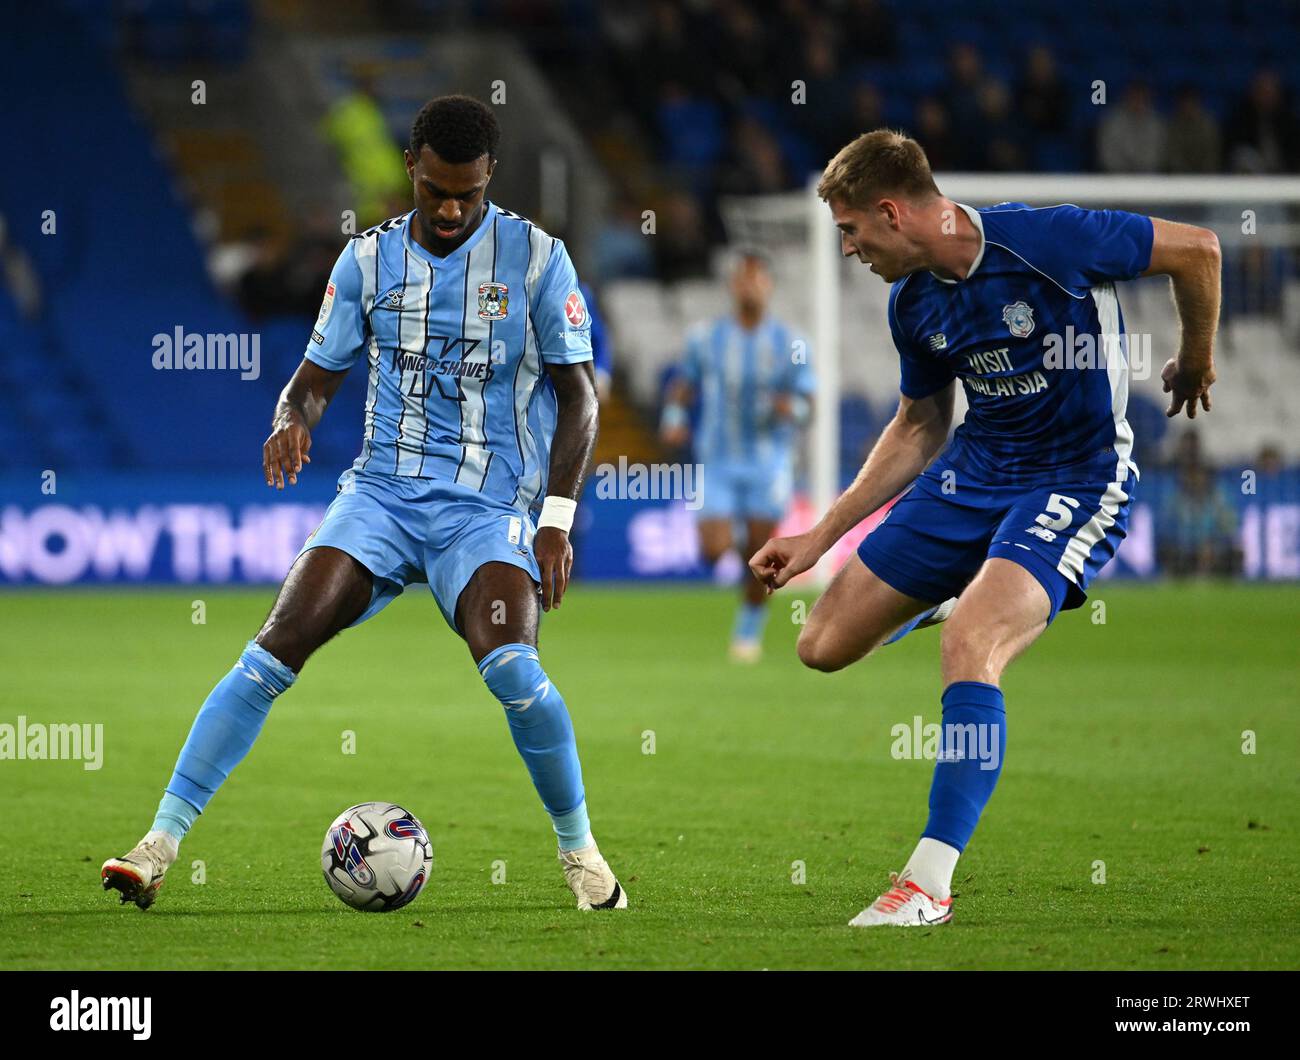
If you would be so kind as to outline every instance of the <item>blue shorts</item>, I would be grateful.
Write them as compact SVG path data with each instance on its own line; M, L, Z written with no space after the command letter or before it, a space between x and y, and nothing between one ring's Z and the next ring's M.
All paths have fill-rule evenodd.
M733 461L707 461L701 464L701 505L697 512L698 520L749 519L777 522L783 517L791 499L793 475L790 459L783 457L779 460Z
M1131 472L1123 483L1059 482L1046 485L1014 486L979 482L940 459L922 474L860 545L857 553L866 566L890 586L911 597L937 604L962 592L988 558L1005 558L1025 568L1044 586L1051 603L1049 624L1060 610L1082 606L1090 580L1113 557L1126 533L1136 475ZM944 472L951 470L946 493Z
M521 510L449 481L348 471L339 478L339 491L317 530L309 537L298 555L320 546L334 547L352 556L372 573L375 581L370 606L352 625L368 620L412 583L427 583L447 623L455 630L455 610L459 597L477 569L490 561L508 563L524 570L540 584L540 572L532 551L533 523Z

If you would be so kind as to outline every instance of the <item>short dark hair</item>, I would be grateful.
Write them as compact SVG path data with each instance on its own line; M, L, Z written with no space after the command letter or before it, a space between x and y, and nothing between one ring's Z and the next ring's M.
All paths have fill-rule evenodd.
M444 95L431 100L422 107L412 125L409 148L417 158L425 144L444 161L454 164L470 162L486 154L490 160L495 159L500 136L500 129L492 109L477 99L463 95Z

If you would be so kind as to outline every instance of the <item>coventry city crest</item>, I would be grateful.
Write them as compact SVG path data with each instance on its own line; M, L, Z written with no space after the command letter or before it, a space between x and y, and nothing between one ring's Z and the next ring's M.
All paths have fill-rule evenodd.
M508 288L506 284L493 281L480 284L478 290L478 315L481 319L492 320L501 320L506 317L508 306Z

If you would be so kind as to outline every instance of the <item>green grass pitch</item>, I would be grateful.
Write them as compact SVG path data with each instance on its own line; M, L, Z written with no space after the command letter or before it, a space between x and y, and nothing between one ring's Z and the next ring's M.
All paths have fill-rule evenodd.
M1200 585L1144 587L1101 584L1104 625L1087 609L1066 614L1006 676L1010 745L1001 783L957 872L954 923L926 931L851 930L845 925L904 862L924 821L932 762L892 758L892 726L938 719L938 631L921 631L839 675L812 674L797 663L791 597L776 597L762 665L737 668L724 660L733 596L717 590L577 587L543 628L542 659L574 715L595 833L631 896L626 914L578 914L563 884L548 823L510 741L503 715L422 588L325 647L274 710L260 741L195 827L154 908L144 914L99 889L100 861L130 847L147 826L195 710L270 607L271 590L7 594L0 598L0 721L103 723L104 766L93 772L72 761L0 761L7 855L0 862L0 967L11 969L368 968L1279 968L1299 965L1300 770L1295 587ZM323 883L318 854L326 825L347 805L373 799L400 801L425 822L436 850L432 881L414 904L389 915L347 910ZM190 621L195 598L206 601L206 624ZM343 754L345 730L355 733L355 754ZM1254 754L1242 753L1245 730L1255 733Z

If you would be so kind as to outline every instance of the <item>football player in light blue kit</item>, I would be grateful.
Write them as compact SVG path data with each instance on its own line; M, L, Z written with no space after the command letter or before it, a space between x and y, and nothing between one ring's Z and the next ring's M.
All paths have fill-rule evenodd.
M810 419L814 386L807 343L782 321L767 313L774 285L769 261L758 251L747 249L738 252L730 278L733 312L691 329L679 379L674 383L664 410L661 435L665 444L679 449L689 438L687 410L698 395L699 419L694 440L694 454L700 468L698 517L701 552L711 566L730 550L736 535L744 555L750 555L771 536L790 502L797 435ZM767 607L764 587L746 576L732 635L731 658L742 663L758 661Z
M901 362L901 405L854 482L808 534L768 542L749 562L754 574L773 590L810 567L849 529L902 491L902 495L817 602L798 641L800 660L818 671L842 669L956 596L942 639L942 737L929 800L929 818L913 855L885 892L850 922L855 926L934 924L950 920L952 873L993 791L1005 754L1007 713L999 683L1006 666L1034 642L1061 609L1081 606L1091 577L1113 556L1123 537L1138 475L1125 414L1129 368L1115 281L1148 275L1169 274L1181 325L1180 349L1161 371L1171 416L1209 409L1220 292L1219 240L1208 230L1120 211L1004 204L975 211L940 194L920 145L896 132L878 129L848 144L827 166L818 189L841 233L842 248L892 285L888 318ZM969 402L967 415L946 448L958 378Z
M467 96L445 96L429 102L415 119L406 161L416 207L353 238L337 260L301 366L283 392L262 456L266 485L293 484L310 458L311 434L347 371L361 361L369 370L362 449L353 466L340 477L337 496L290 571L265 625L203 705L178 760L152 828L132 852L104 863L102 881L144 909L152 903L184 835L233 768L248 753L276 696L288 689L313 651L341 630L373 616L408 585L426 582L446 621L465 641L488 689L502 703L512 736L557 834L561 867L580 909L627 907L627 898L592 838L573 730L564 700L538 661L538 611L561 606L573 560L568 533L596 435L598 406L586 307L566 247L527 220L486 200L500 132L491 109Z

